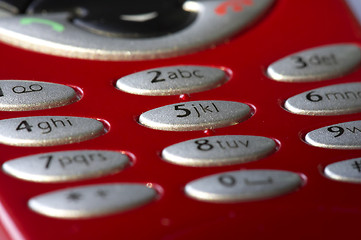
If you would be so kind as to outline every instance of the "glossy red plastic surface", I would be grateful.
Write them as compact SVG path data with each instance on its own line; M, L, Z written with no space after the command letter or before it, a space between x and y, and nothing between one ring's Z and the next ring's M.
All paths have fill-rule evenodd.
M0 219L2 224L0 238L41 240L130 239L264 239L272 238L285 239L343 239L358 238L361 213L361 185L333 181L323 176L322 170L329 163L361 156L361 150L332 150L313 147L303 142L303 137L308 131L324 126L344 121L361 120L361 113L338 116L303 116L290 113L282 109L283 102L290 97L307 90L332 84L361 81L361 68L341 78L318 82L298 83L284 83L271 80L264 74L268 65L284 56L307 48L336 43L361 43L361 28L343 0L277 0L273 8L258 22L245 31L238 34L228 41L214 48L176 58L147 61L121 62L111 62L70 59L40 54L9 46L0 43L0 79L21 79L54 82L79 88L83 94L82 99L72 105L48 110L17 112L0 112L0 119L29 116L52 115L67 115L102 119L110 124L109 132L101 137L81 143L49 147L26 147L0 146L0 163L23 156L54 151L85 149L95 149L124 151L132 157L132 166L121 172L100 178L64 183L38 183L22 181L0 171ZM219 88L199 93L190 94L186 100L226 100L243 102L255 107L254 116L240 124L211 131L175 132L153 130L139 125L137 119L141 113L160 106L185 101L181 96L140 96L124 93L114 87L115 81L122 76L150 68L185 64L221 67L230 72L230 80ZM78 220L62 220L44 217L28 209L26 201L39 194L67 187L112 182L153 184L159 191L159 199L140 208L109 216ZM301 188L287 195L265 200L225 204L200 202L184 195L184 186L192 180L215 173L238 169L276 169L292 171L304 175L305 181ZM222 167L186 167L170 164L160 158L161 150L172 144L194 138L202 137L208 134L215 135L234 134L259 135L276 139L279 143L279 150L264 159L248 163Z

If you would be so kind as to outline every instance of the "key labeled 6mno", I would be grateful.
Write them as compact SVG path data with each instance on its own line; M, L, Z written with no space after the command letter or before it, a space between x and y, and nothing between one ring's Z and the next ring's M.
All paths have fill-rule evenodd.
M39 116L37 117L31 117L19 118L0 120L0 143L18 146L49 146L79 142L95 138L105 133L104 125L99 121L94 119L77 117L55 116Z
M197 101L187 102L169 105L154 109L144 113L139 117L139 122L145 126L155 129L173 131L186 131L210 129L228 126L236 124L246 119L250 116L251 110L249 106L245 104L237 102L208 100L210 101Z
M334 115L361 112L361 83L348 83L346 84L339 84L315 89L297 95L288 99L285 103L285 108L292 112L292 113L306 115Z

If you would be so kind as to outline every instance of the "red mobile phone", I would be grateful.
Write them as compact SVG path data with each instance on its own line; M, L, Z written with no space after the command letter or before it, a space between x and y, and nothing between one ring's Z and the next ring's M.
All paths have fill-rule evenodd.
M357 237L360 216L361 186L361 91L360 76L361 4L356 0L205 0L181 1L92 1L0 0L0 8L0 150L1 154L0 189L0 239L263 239L271 237L282 239L328 238L333 239Z

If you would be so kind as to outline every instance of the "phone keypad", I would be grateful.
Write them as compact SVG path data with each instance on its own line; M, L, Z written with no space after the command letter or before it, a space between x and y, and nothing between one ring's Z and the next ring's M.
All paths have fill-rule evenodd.
M103 135L106 131L105 127L102 122L94 119L77 117L63 116L39 116L35 117L30 117L16 118L0 120L0 143L17 146L49 146L75 143L95 138Z
M34 211L40 214L52 217L69 219L76 218L86 218L117 213L141 206L154 200L155 200L158 194L155 189L141 184L104 184L100 185L94 185L71 188L56 191L37 196L29 200L28 205Z
M351 83L332 85L311 90L297 95L288 99L285 103L285 108L291 112L296 114L309 115L337 115L360 112L361 110L361 83Z
M185 190L187 195L198 200L210 202L236 202L263 199L278 196L298 189L302 184L302 178L297 174L289 171L271 170L243 170L239 171L226 172L209 176L192 181L186 185Z
M214 101L211 100L207 101L196 101L173 104L150 110L140 115L139 120L140 123L147 127L159 130L176 131L190 131L212 129L234 125L247 119L251 113L251 108L247 105L239 102L223 101Z
M20 179L28 181L41 182L60 182L69 181L92 178L118 172L130 165L130 160L128 156L120 152L93 150L80 150L76 151L70 151L52 152L28 156L8 161L3 164L3 169L7 174Z
M80 99L79 97L74 89L70 87L63 85L51 83L43 82L32 81L16 80L2 80L0 83L0 111L23 111L34 110L47 109L66 105L71 104Z
M166 148L162 152L162 156L164 160L176 164L188 166L219 166L243 163L260 159L270 154L275 151L276 145L275 141L269 138L257 136L233 135L227 135L223 136L216 136L194 139L172 145Z
M361 49L357 46L353 44L336 44L334 45L329 45L305 50L291 55L279 60L268 67L267 72L268 76L276 81L289 82L303 82L323 80L339 77L349 73L355 69L361 63Z
M223 84L228 80L224 71L217 68L197 66L188 66L179 66L156 68L138 72L121 78L117 81L116 86L119 90L133 94L157 96L168 95L186 94L191 93L209 90L217 87Z
M314 146L323 148L342 149L361 149L361 137L360 139L361 131L361 120L358 121L344 122L320 128L312 131L306 134L305 138L306 142Z

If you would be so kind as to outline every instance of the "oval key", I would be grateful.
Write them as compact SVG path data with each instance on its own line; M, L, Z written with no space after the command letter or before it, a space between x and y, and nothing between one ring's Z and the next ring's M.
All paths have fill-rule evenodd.
M251 111L249 106L245 104L237 102L208 100L210 101L197 101L174 104L169 105L154 109L141 114L139 121L142 124L147 127L159 130L178 131L188 131L210 129L228 126L236 124L244 120L249 117Z
M356 159L351 159L333 163L328 165L325 169L324 172L326 176L332 179L339 181L354 183L361 183L361 158L354 158Z
M244 170L238 171L226 172L205 177L191 182L186 185L185 190L187 195L198 200L210 202L238 202L242 201L263 199L277 196L285 194L295 190L301 186L302 180L298 174L292 172L275 170Z
M218 87L227 81L226 75L224 71L220 69L211 67L191 66L176 66L172 67L155 68L139 72L121 78L116 82L116 87L121 90L132 94L157 96L164 95L172 95L190 93L203 91Z
M14 177L28 181L45 182L60 182L90 178L105 175L119 171L127 166L130 161L128 156L119 152L94 150L81 150L79 151L71 151L53 152L28 156L12 160L4 163L3 166L3 170L8 174Z
M313 146L325 148L340 149L361 149L361 120L358 121L346 122L328 126L314 130L306 134L305 138L306 142Z
M0 120L0 143L9 145L22 146L48 146L75 143L95 138L105 133L104 125L99 121L94 119L86 118L63 116L40 116L36 117L26 117Z
M29 200L28 204L31 210L43 215L56 218L72 219L81 218L87 218L117 213L129 210L134 208L139 207L152 201L156 198L157 194L155 190L140 184L104 184L100 185L94 185L71 188L56 191L37 196Z
M361 111L361 83L349 83L345 84L339 84L315 89L297 95L288 99L285 103L285 108L292 112L292 113L306 115L335 115L353 113Z
M52 83L32 81L18 80L0 80L0 111L21 111L36 110L53 108L62 106L67 105L73 103L79 99L79 98L73 88L63 85Z
M324 80L339 77L349 73L354 70L361 61L361 50L357 45L351 44L335 44L310 49L296 53L281 59L269 66L266 73L274 80L286 82L302 82Z
M194 139L179 143L168 147L163 150L162 156L165 160L176 164L188 166L218 166L242 163L256 160L266 156L275 150L276 144L273 139L257 136L233 135L226 135L224 136L217 136Z

